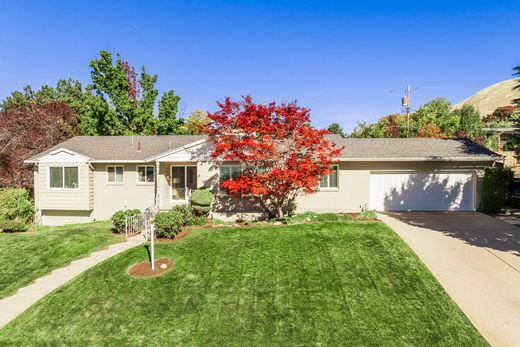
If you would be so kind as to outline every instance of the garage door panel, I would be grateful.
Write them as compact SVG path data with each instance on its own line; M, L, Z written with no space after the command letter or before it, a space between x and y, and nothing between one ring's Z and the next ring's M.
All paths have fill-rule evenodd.
M450 211L473 210L473 196L474 192L473 181L473 176L471 172L458 172L454 173L371 173L370 194L370 198L371 208L376 210L385 211L413 210L420 211Z

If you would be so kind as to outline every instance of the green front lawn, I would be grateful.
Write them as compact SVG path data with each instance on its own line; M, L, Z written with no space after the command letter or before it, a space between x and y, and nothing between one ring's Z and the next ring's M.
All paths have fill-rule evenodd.
M0 331L0 345L108 345L195 346L334 346L338 345L479 346L487 344L426 268L394 232L379 222L328 222L276 227L198 229L176 243L157 243L157 257L170 257L174 263L170 271L158 277L145 279L135 279L126 274L128 267L147 258L145 247L137 247L108 260L88 271L75 280L46 297Z
M87 256L92 252L114 243L123 241L125 237L111 233L111 223L106 221L83 224L69 225L58 227L40 227L38 231L12 234L8 233L0 233L0 299L12 294L18 289L29 284L38 278L47 274L53 270L67 265L73 260Z

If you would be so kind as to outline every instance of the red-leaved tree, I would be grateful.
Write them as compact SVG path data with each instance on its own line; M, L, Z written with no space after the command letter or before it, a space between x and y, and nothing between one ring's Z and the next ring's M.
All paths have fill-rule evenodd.
M76 111L67 104L59 102L40 105L34 104L29 106L12 108L0 113L0 187L20 187L33 188L33 177L31 167L22 162L28 158L75 135L78 118Z
M122 61L121 64L125 72L127 80L128 86L128 91L129 97L137 108L140 100L141 94L140 85L137 78L137 74L134 67L130 65L127 61Z
M237 103L228 98L222 103L218 103L219 108L218 112L207 114L211 121L205 128L210 140L214 142L215 146L212 156L217 162L238 162L243 168L242 175L220 183L221 187L231 196L236 198L253 197L265 212L271 217L284 215L299 194L309 194L315 192L321 178L325 174L330 173L333 158L338 156L341 151L334 143L326 139L327 130L318 130L310 125L309 109L298 106L296 102L276 104L272 103L262 105L253 103L251 97L245 97Z

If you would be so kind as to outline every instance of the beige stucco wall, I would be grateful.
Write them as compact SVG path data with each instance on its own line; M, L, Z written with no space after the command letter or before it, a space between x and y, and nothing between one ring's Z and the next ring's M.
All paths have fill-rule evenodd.
M313 194L302 196L297 199L297 212L313 211L320 212L358 212L370 206L370 172L375 171L406 172L456 171L476 171L477 175L476 188L476 205L478 209L481 203L481 193L483 177L483 169L492 164L489 162L396 162L344 162L340 163L338 182L338 189L320 190Z
M348 163L340 163L338 174L338 189L331 188L321 189L312 194L301 196L297 199L297 212L313 211L318 212L355 212L359 211L363 208L367 208L370 195L370 171L362 167L354 168L350 168Z
M154 204L155 188L153 183L137 183L137 166L142 164L116 164L102 164L94 164L94 208L92 218L97 220L108 219L118 210L127 209L138 209L143 210ZM107 183L107 178L106 167L112 165L124 165L124 174L123 183ZM145 165L156 165L154 163Z
M321 212L357 212L370 207L370 175L372 171L411 172L456 171L476 171L477 175L476 203L478 208L480 206L483 168L490 166L491 162L341 162L339 166L338 189L321 189L312 194L301 196L297 199L297 207L296 212L314 211ZM225 219L234 218L237 214L240 218L250 216L256 218L262 216L259 209L245 202L233 202L230 198L218 193L218 167L209 162L199 162L197 165L198 187L211 186L217 194L213 216Z

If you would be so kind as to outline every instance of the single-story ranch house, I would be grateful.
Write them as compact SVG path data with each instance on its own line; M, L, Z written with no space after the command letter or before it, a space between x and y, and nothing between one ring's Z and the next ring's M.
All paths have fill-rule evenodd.
M200 187L211 187L218 193L220 180L231 178L240 173L240 167L231 162L218 165L211 158L212 144L203 136L77 136L61 143L25 161L34 165L34 196L41 223L45 225L86 222L110 218L115 211L123 209L145 209L156 204L163 210L188 201L191 191ZM453 210L472 211L479 208L483 169L494 164L501 156L471 141L463 139L416 138L361 139L346 138L336 135L326 135L343 149L332 174L323 177L316 193L298 198L296 211L337 212L356 212L364 209L383 210ZM219 218L231 217L241 213L259 213L245 204L227 201L215 204L212 213Z

